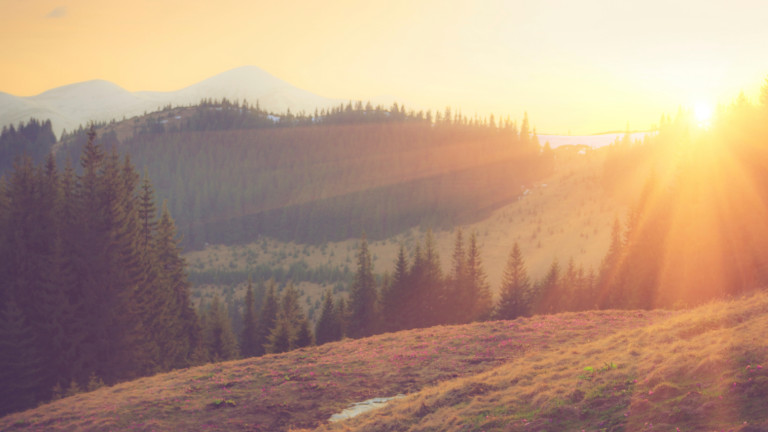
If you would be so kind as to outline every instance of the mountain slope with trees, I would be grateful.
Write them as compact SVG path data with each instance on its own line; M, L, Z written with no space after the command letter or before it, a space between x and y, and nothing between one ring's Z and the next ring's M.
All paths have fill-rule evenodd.
M447 227L478 219L521 194L521 187L550 172L554 154L542 150L526 116L521 122L470 119L450 112L436 114L407 111L396 104L387 109L351 103L312 114L271 114L254 105L224 101L205 101L194 108L173 108L148 116L105 126L99 130L107 144L129 154L136 165L147 169L161 198L167 199L187 248L200 248L207 244L232 244L253 241L264 235L282 240L316 244L356 237L364 230L371 239L383 239L415 226ZM58 149L60 160L77 151L84 141L82 132L72 132Z
M129 158L120 158L116 152L106 153L91 133L80 160L82 175L77 175L70 164L60 171L51 155L44 164L36 165L27 157L18 160L8 179L0 182L0 338L2 345L0 367L4 375L0 397L2 413L25 408L69 392L187 366L199 362L200 332L198 320L190 301L185 264L181 258L174 224L164 204L161 213L156 212L152 187L146 178L141 180Z

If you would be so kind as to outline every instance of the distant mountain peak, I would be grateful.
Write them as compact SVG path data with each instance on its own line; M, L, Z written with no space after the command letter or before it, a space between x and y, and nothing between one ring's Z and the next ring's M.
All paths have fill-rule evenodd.
M105 121L138 115L147 111L153 111L169 104L176 106L197 104L203 99L215 99L246 100L252 103L258 102L264 110L280 112L290 109L295 112L312 110L336 105L343 100L326 98L296 87L253 65L246 65L231 69L176 91L164 92L149 91L131 92L110 81L96 79L69 84L51 89L31 97L21 97L5 94L0 99L0 127L34 118L51 120L56 134L60 134L63 129L71 130L94 121Z

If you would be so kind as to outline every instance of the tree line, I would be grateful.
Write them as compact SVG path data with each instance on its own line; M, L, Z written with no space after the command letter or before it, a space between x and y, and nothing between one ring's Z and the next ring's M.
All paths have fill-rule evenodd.
M382 239L416 226L447 228L481 218L502 203L515 199L521 187L551 172L554 154L542 151L535 133L525 116L521 122L469 119L448 109L443 114L415 113L395 104L387 109L352 103L312 115L271 114L245 103L206 101L199 106L178 108L106 126L101 130L104 143L130 155L137 166L146 167L157 188L158 198L167 199L170 211L175 215L185 248L202 248L206 243L225 244L252 242L262 234L282 240L315 244L353 238L365 229L371 238ZM85 144L84 130L66 135L58 157L63 158ZM146 121L161 126L142 126ZM133 134L124 130L134 126Z
M13 163L16 157L23 154L31 158L34 163L43 163L46 157L51 151L56 141L56 137L53 131L51 121L49 120L42 121L33 118L26 122L21 122L16 126L12 125L8 126L4 126L0 132L0 174L10 172L13 168Z
M219 323L219 341L213 345L229 347L218 354L221 360L283 352L314 344L320 345L347 337L360 338L382 333L440 325L462 324L493 319L510 319L537 314L594 309L598 304L597 277L594 271L586 272L571 259L563 270L556 260L542 280L532 281L528 275L524 257L517 243L513 244L504 273L498 300L494 300L483 267L477 235L472 232L466 240L462 231L457 230L450 270L446 273L442 269L432 233L428 230L422 242L409 251L401 244L392 274L376 275L365 234L358 245L355 274L346 295L335 295L330 289L324 293L320 305L320 312L313 329L298 304L298 293L289 281L281 297L273 280L255 286L249 281L244 301L236 307L243 310L227 309L216 296L200 315ZM241 330L237 335L232 329L233 315L243 316Z

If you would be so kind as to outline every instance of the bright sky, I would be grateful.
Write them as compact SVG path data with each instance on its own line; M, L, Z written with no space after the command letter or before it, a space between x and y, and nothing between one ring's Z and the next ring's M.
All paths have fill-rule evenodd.
M238 66L255 65L296 86L327 97L364 100L389 95L411 107L442 109L449 105L469 115L509 115L519 120L526 110L540 133L582 134L624 129L628 121L632 129L650 128L663 113L676 113L678 106L693 107L702 104L730 103L742 89L752 99L768 74L768 2L737 0L648 0L632 2L609 0L488 0L460 1L444 0L328 1L180 0L0 0L0 91L27 97L60 85L101 78L131 90L176 90Z

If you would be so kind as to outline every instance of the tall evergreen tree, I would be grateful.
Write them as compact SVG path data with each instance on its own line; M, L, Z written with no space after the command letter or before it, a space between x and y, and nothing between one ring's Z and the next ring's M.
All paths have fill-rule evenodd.
M411 285L414 292L414 304L415 308L414 319L415 327L426 327L448 322L449 318L444 311L444 307L446 300L446 294L443 284L443 277L439 257L432 232L430 228L426 233L424 241L423 249L417 249L411 272Z
M622 236L622 228L618 217L616 217L611 232L611 239L608 251L602 262L598 277L598 296L597 303L601 309L616 307L619 302L620 268L624 259L624 242Z
M377 302L377 295L372 265L372 261L365 234L363 234L359 246L357 260L357 270L350 294L350 319L349 336L355 338L370 336L374 333L377 321L375 306Z
M342 339L347 335L349 324L349 312L348 308L347 303L343 297L339 297L336 301L334 307L335 314L335 318L337 325L340 330L341 338Z
M289 340L288 346L290 350L301 347L311 345L312 341L312 335L310 330L308 321L299 303L300 294L291 282L289 282L281 300L281 311L287 321ZM277 331L283 331L281 328Z
M476 232L471 232L466 261L467 282L467 286L469 294L467 305L471 305L469 318L468 322L479 320L487 320L492 312L493 302L492 297L485 273L483 269Z
M230 318L225 305L220 301L219 297L215 295L209 308L206 319L205 340L210 361L216 362L228 360L236 358L238 353L237 341L231 328Z
M167 314L172 326L164 332L164 356L169 358L171 367L175 368L190 366L193 362L192 355L198 348L202 341L200 325L190 299L190 291L191 287L185 271L186 264L181 255L181 251L177 237L175 225L165 202L162 206L161 213L157 226L157 231L154 246L154 255L157 267L160 271L159 284L170 300Z
M291 342L295 337L290 320L286 315L284 310L281 310L278 314L274 325L268 337L268 341L265 347L266 353L282 353L291 350Z
M146 171L142 179L138 213L139 211L140 237L140 246L146 251L150 249L153 237L157 227L157 211L155 205L154 190L147 174Z
M258 318L256 314L256 310L252 282L249 277L248 284L244 301L244 312L243 316L244 320L240 346L241 352L241 357L246 358L257 355L257 344Z
M450 316L447 322L458 323L468 322L471 309L467 310L467 301L471 301L468 285L469 282L467 272L467 255L464 245L462 229L457 230L452 259L452 272L447 282L449 283L445 309L445 313Z
M340 323L337 318L336 313L336 309L334 304L333 297L330 290L327 290L323 296L321 313L316 325L315 335L317 345L321 345L325 343L340 340L342 336Z
M22 311L13 298L2 298L0 314L0 380L3 384L0 388L0 415L33 407L39 398L41 375L44 366L38 351L34 333L31 326L26 320Z
M267 284L267 289L264 301L258 317L257 333L255 351L257 356L262 355L266 352L266 347L269 342L269 336L274 328L276 323L278 313L280 309L275 291L275 282L271 279Z
M535 312L541 314L550 314L559 311L559 301L557 294L560 288L561 278L560 266L557 259L554 259L547 273L538 285Z
M314 336L312 331L310 328L309 320L305 318L298 323L298 327L296 327L294 346L296 349L310 346L314 344Z
M522 253L516 241L509 256L502 278L502 284L500 292L500 299L495 312L496 319L514 319L520 316L525 316L529 314L530 296L530 282L525 265Z
M411 293L408 278L409 271L407 258L405 250L405 246L401 243L399 247L393 276L390 281L382 290L381 309L382 330L387 331L396 331L406 329L406 308L408 304L412 302Z

